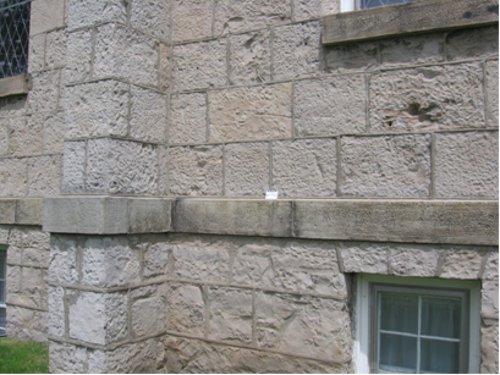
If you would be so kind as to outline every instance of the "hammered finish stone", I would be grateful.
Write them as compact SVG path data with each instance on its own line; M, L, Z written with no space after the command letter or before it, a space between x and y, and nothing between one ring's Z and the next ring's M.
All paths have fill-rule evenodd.
M435 277L437 274L439 259L439 252L435 250L419 246L399 246L394 248L390 248L389 253L389 272L395 275L404 276Z
M498 127L499 123L498 111L499 101L498 88L499 76L498 71L499 69L498 64L498 60L494 61L489 61L485 63L485 82L486 104L486 120L487 126Z
M171 5L172 13L172 39L174 42L178 42L206 38L212 35L213 8L215 2L212 0L193 0L189 1L179 0L174 0Z
M85 190L85 166L87 151L87 145L85 141L81 141L77 142L64 142L63 168L62 175L62 192L69 193L81 192Z
M64 82L67 83L77 82L86 80L90 78L92 58L92 30L79 30L67 34L67 42L66 65L63 71Z
M70 0L67 2L68 26L69 30L77 28L88 26L105 21L117 21L125 23L127 15L126 13L127 3L121 0L90 0L86 1L78 0Z
M454 279L470 279L475 280L480 278L483 260L483 254L476 250L469 250L457 248L458 249L451 249L444 252L442 256L442 261L440 277Z
M132 1L130 7L130 21L132 25L142 31L164 40L168 39L170 26L170 6L169 2L163 1L152 1L148 2L140 1Z
M229 38L229 44L230 48L229 57L229 66L230 64L229 77L232 84L248 84L266 82L270 81L271 69L270 34L269 30L261 31L238 35L234 35Z
M166 318L167 330L193 336L204 337L205 329L205 302L203 296L202 287L197 285L179 284L172 284L168 293L167 300L167 313Z
M205 143L207 135L207 103L206 94L200 93L194 93L192 94L180 94L171 96L171 115L168 133L168 142L172 144L184 144L189 143L196 144Z
M166 96L155 91L149 90L134 86L130 87L130 119L129 121L130 135L133 139L153 143L164 143L165 137L167 122L167 101Z

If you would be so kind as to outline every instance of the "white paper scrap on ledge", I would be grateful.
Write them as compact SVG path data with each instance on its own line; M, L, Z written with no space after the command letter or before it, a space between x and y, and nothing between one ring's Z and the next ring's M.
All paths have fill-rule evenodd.
M272 200L278 199L278 192L276 191L268 191L267 193L266 191L265 199Z

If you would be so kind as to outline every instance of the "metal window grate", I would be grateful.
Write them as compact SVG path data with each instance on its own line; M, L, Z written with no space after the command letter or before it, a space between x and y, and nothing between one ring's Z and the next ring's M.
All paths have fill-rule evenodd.
M8 77L23 74L27 72L28 64L28 48L29 34L30 6L31 0L0 0L0 78Z

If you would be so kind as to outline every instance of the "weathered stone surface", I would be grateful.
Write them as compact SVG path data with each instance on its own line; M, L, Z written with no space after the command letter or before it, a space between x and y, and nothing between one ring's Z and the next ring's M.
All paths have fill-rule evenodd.
M28 266L48 268L50 259L49 255L49 250L42 248L35 248L29 247L23 249L22 264Z
M476 279L480 278L483 259L483 254L475 250L471 250L457 248L451 249L443 253L441 266L440 277L454 279Z
M96 77L117 77L128 80L133 83L156 87L158 84L158 45L157 41L149 38L142 34L118 24L107 24L97 28L95 47L95 54L93 68L93 72Z
M334 197L336 194L336 182L337 178L336 173L337 164L336 155L336 139L316 139L314 140L301 140L276 142L272 144L272 187L279 192L280 196L289 197Z
M245 87L209 92L209 119L210 141L217 142L222 142L240 140L257 140L291 137L291 114L292 86L288 83L267 86Z
M54 341L50 341L49 350L49 371L52 373L86 373L87 355L87 348L65 343L61 343Z
M1 200L0 201L0 223L5 224L14 224L16 220L16 207L17 201L14 199L3 199Z
M295 83L294 96L294 125L298 136L320 136L359 133L364 132L366 127L366 94L364 78L362 75L351 75L347 76L338 76L320 80L306 80Z
M37 248L41 250L49 250L49 234L43 231L39 228L16 226L11 229L10 240L10 245L16 247L29 248L27 247Z
M36 34L57 28L65 26L65 0L38 0L33 2L31 9L30 34Z
M398 246L393 248L390 248L388 256L389 260L389 272L395 275L406 276L433 277L437 275L439 258L439 252L431 248L416 246Z
M340 10L340 0L293 0L293 20L302 20L314 18L318 18L326 15L338 13Z
M68 28L71 29L88 26L105 21L117 21L125 23L126 21L126 13L127 3L120 0L92 0L88 1L74 0L68 0Z
M0 196L6 197L11 196L25 196L28 190L27 179L27 163L25 159L0 159L0 184L2 187L0 194Z
M5 244L9 243L9 239L10 227L8 226L0 225L0 242L1 244Z
M208 338L218 340L229 342L250 343L252 339L253 301L253 293L251 290L232 288L221 288L209 287L208 292L209 318L208 321Z
M364 42L362 43L348 44L329 47L325 50L325 58L327 71L343 71L358 70L365 71L379 64L379 44L375 42Z
M185 94L175 95L171 97L171 107L170 126L168 132L168 142L173 144L178 143L182 144L189 143L198 144L206 142L207 132L207 111L206 94L197 93Z
M270 166L269 147L267 143L239 143L231 144L225 146L225 169L224 173L225 181L225 194L229 196L243 196L248 195L262 197L269 188L269 170Z
M28 194L33 197L40 196L51 196L59 194L61 189L62 167L62 157L58 155L54 156L44 156L28 159L28 186L29 184Z
M172 15L172 41L177 42L198 39L209 37L212 35L212 26L214 1L210 0L192 0L188 2L181 0L174 0L171 7Z
M85 191L85 164L87 152L87 145L85 141L80 141L78 142L64 142L63 168L62 183L61 191L65 193L73 193Z
M40 136L43 132L43 124L35 118L31 116L26 118L19 118L8 121L9 131L8 140L9 150L10 154L17 156L23 156L40 154L43 149L43 138Z
M32 88L28 95L27 105L28 111L34 113L54 111L58 108L59 102L60 70L53 70L32 74Z
M499 335L498 320L485 320L483 324L481 331L481 373L498 373L499 367L498 360L499 346L498 341Z
M138 299L132 302L130 307L131 321L131 326L133 333L136 337L145 336L153 336L164 332L165 328L166 308L166 303L165 296L156 294L146 298Z
M72 236L52 235L50 241L50 260L49 265L48 280L50 283L63 284L76 284L78 280L77 259L77 244L76 239Z
M118 341L128 335L127 324L127 299L125 294L118 293L108 294L89 292L75 292L75 294L68 296L68 319L69 325L68 329L69 337L74 339L97 344L107 344Z
M171 208L172 204L170 200L166 199L146 198L140 198L136 199L128 199L128 205L126 214L128 218L128 224L127 233L147 233L166 232L171 230ZM121 215L125 215L125 211Z
M414 64L420 64L434 62L439 62L444 60L444 37L440 32L435 34L428 34L381 40L379 45L380 51L380 57L381 63L385 65Z
M166 150L161 165L166 179L162 183L161 191L167 192L167 194L196 196L211 195L221 195L223 182L222 161L223 158L221 146L198 146L194 147L171 147Z
M271 349L285 353L330 361L343 362L350 360L351 354L351 337L350 319L347 306L343 303L332 300L319 298L270 293L257 293L255 304L257 343L259 347Z
M230 48L229 55L229 78L231 83L236 84L247 84L265 82L270 81L271 69L270 36L270 31L266 30L252 33L230 36L229 41Z
M155 194L157 190L158 166L156 147L154 145L111 139L96 139L88 141L87 161L86 170L86 191L93 192L123 193L136 194Z
M285 79L295 79L302 76L310 76L319 73L320 59L318 46L320 45L320 23L316 21L312 21L307 23L295 24L276 28L272 44L273 56L273 78L278 80Z
M498 198L498 132L481 132L479 133L468 133L440 134L436 135L435 152L435 172L434 183L436 196L446 198Z
M159 45L159 60L158 85L158 89L166 92L171 86L173 80L171 72L171 51L170 47L165 44L161 43Z
M498 71L498 60L494 61L490 61L486 62L485 67L485 83L486 105L486 117L487 125L493 127L498 127L499 122L498 115L498 102L499 104L498 85L499 80Z
M140 271L140 256L139 251L130 248L126 237L95 237L89 238L82 244L81 267L82 277L81 282L85 285L104 287L108 287L126 285L139 281Z
M153 2L132 2L130 6L130 21L133 26L147 33L159 38L166 40L169 36L170 22L170 14L169 10L170 6L169 2L159 1L155 1Z
M499 46L498 39L498 24L497 26L485 27L470 29L460 29L449 33L446 38L446 49L448 59L461 59L475 57L482 58L487 55L498 55L498 50Z
M177 284L173 284L168 292L167 307L167 330L192 336L204 337L205 331L205 303L203 297L202 287L197 285Z
M45 65L46 69L59 69L65 66L66 62L66 34L65 30L57 30L47 34L46 40Z
M482 280L481 299L481 317L484 318L494 319L498 320L499 314L498 307L499 291L498 282L498 278L492 280Z
M166 274L169 261L170 246L162 241L162 239L150 238L150 241L145 242L139 245L139 249L143 251L143 277L151 277Z
M486 255L485 264L483 273L482 278L485 279L489 280L493 280L498 278L499 268L498 269L499 259L499 254L497 249L493 250L493 251Z
M48 334L51 336L58 336L62 337L65 333L65 310L64 305L65 293L63 287L49 287L48 298L48 319Z
M68 33L67 36L67 49L65 70L63 71L64 77L64 81L68 83L82 81L90 78L91 71L92 49L92 34L91 30L81 30Z
M21 267L8 264L6 271L7 272L6 285L6 289L7 295L14 294L21 292L21 277L22 279ZM9 258L9 263L13 262ZM10 248L9 251L10 253Z
M54 113L51 113L46 116L39 117L38 119L43 121L43 153L52 153L63 154L64 150L64 133L65 129L64 116L64 111L59 111Z
M107 80L67 87L64 94L65 118L66 128L65 135L66 139L88 137L113 135L118 136L125 136L127 133L128 123L127 118L128 114L129 86L126 84L112 80Z
M9 336L15 337L21 340L27 340L41 342L47 342L47 321L48 319L46 311L35 310L18 306L9 306L8 311L8 315L6 331L8 332Z
M2 119L0 125L0 154L1 156L8 155L9 153L9 138L10 128L9 123L13 120L6 119Z
M431 172L430 149L430 135L408 135L406 136L382 137L345 137L341 139L341 166L340 187L342 195L362 197L427 197L429 193Z
M370 102L369 115L370 127L371 131L405 131L447 129L484 126L484 100L482 90L482 75L481 66L476 63L455 65L426 67L392 71L375 74L371 77L369 90Z
M31 35L29 40L28 63L28 69L30 73L39 71L44 69L45 63L45 42L46 34L40 34L38 35Z
M130 130L130 135L133 139L155 143L163 143L165 139L166 128L167 124L167 103L166 96L154 91L141 88L135 86L131 86Z
M47 273L46 269L26 267L21 267L21 286L19 294L15 295L7 295L7 304L12 303L31 308L47 310L48 294ZM43 322L45 325L45 332L47 325L47 319Z
M173 46L173 59L172 72L174 81L173 86L176 91L222 86L227 82L226 61L226 39L220 39L218 40Z

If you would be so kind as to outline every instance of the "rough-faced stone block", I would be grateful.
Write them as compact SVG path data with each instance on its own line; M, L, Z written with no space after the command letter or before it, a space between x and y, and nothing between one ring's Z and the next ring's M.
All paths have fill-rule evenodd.
M40 34L38 35L31 35L29 40L28 63L28 69L30 73L39 71L44 69L45 63L45 44L46 34Z
M222 195L222 189L223 178L222 169L222 146L198 146L196 147L171 147L166 150L164 158L162 161L162 168L166 169L166 181L162 187L162 190L174 195L185 195L194 196L213 195Z
M1 200L0 201L0 223L5 224L14 224L16 221L16 204L17 204L15 199L3 199Z
M384 274L388 274L388 251L386 246L382 244L368 243L343 242L338 244L339 254L339 262L341 265L342 272L349 273L363 273Z
M22 264L26 266L30 266L48 268L49 264L50 255L48 249L32 248L31 247L23 249Z
M167 330L193 336L204 337L205 329L204 327L205 323L205 304L201 287L196 285L179 284L177 285L173 284L168 292L167 307Z
M362 75L351 75L347 76L339 76L317 80L308 80L296 82L294 90L294 125L298 136L321 136L358 133L364 132L366 128L366 94L364 78Z
M41 268L21 267L21 285L20 292L17 296L15 295L11 296L7 295L7 304L11 303L20 305L26 307L38 309L47 310L48 296L47 270ZM45 320L45 325L48 323Z
M444 60L444 47L443 34L439 33L432 34L428 34L381 40L379 45L380 51L380 57L381 63L385 65L414 64L419 64L434 62L438 62Z
M271 69L270 36L269 30L255 32L244 34L231 36L229 39L230 44L229 61L230 68L229 73L229 78L232 84L247 84L265 82L270 81Z
M497 250L493 250L493 251L487 254L486 256L484 269L482 277L483 279L492 280L498 278L499 268L498 269L499 259L499 254Z
M63 72L64 80L67 83L82 81L89 79L91 72L92 48L92 30L79 30L67 34L67 42L66 65Z
M127 3L120 0L92 0L88 1L78 0L69 0L67 5L68 21L68 28L71 29L88 26L101 22L110 21L117 21L125 23L127 15L126 13Z
M269 25L274 25L285 22L291 18L291 11L290 0L275 0L271 2L264 0L245 1L231 0L216 1L214 21L214 34L219 35L227 33L235 33L255 29L263 28Z
M256 140L282 138L291 137L291 116L292 86L288 83L267 86L245 87L209 92L208 96L209 106L209 119L210 141L219 142L242 140Z
M13 159L7 158L5 159L0 159L0 184L2 187L0 194L2 197L15 196L25 196L28 190L28 181L27 164L26 159Z
M298 20L305 20L313 18L317 18L331 14L339 13L340 9L340 0L292 0L293 6L293 19L297 21Z
M130 136L134 139L148 142L159 143L163 143L165 139L166 128L167 124L167 104L166 97L158 92L133 86L131 86L130 130Z
M174 90L178 91L221 86L227 83L226 54L226 39L221 39L217 40L173 46L173 62L172 69Z
M440 134L436 135L434 168L435 172L434 183L436 196L444 198L498 198L498 132L484 132L468 133Z
M48 31L57 28L65 26L65 0L36 0L31 6L30 34L36 34Z
M336 139L315 139L313 140L307 140L285 141L272 143L272 185L273 189L277 190L281 196L288 197L334 197L336 194L336 170L337 166L336 153Z
M156 87L158 83L158 43L157 41L135 31L118 24L107 24L97 28L95 47L95 53L93 71L95 77L118 77L134 83Z
M482 91L482 73L480 65L475 63L466 64L445 66L434 66L392 71L375 74L370 78L369 89L370 102L369 115L370 129L374 131L404 131L450 129L469 127L484 127L484 99Z
M48 315L49 319L48 324L48 334L51 336L56 336L63 337L65 333L65 306L64 308L65 292L62 287L49 287L48 298Z
M443 278L458 279L480 279L483 260L483 254L476 250L471 250L456 248L454 249L446 250L442 255L442 261L440 274L439 276Z
M253 298L251 290L232 288L221 288L210 287L208 291L209 316L208 323L208 338L218 340L229 342L250 343L252 340Z
M199 39L209 37L212 35L212 18L214 4L214 0L194 0L187 2L180 0L174 0L171 5L172 17L172 41L177 42Z
M10 230L9 226L0 225L0 242L1 244L5 244L9 243L9 236Z
M482 58L486 55L497 55L499 46L498 41L498 24L497 26L463 29L450 32L446 38L446 49L448 59L460 59L476 57Z
M498 127L499 122L498 115L499 98L498 91L498 84L499 80L498 71L498 61L488 61L485 65L485 82L486 104L486 118L487 126Z
M498 319L499 315L498 306L499 293L498 278L492 280L482 280L481 299L481 317L489 319Z
M165 328L165 310L166 312L165 296L154 294L146 298L138 299L132 302L130 310L131 318L131 326L133 333L136 337L157 335L164 332Z
M77 346L70 344L51 341L49 345L49 371L52 373L82 373L86 372L87 354L87 350L85 347Z
M41 115L36 115L25 118L16 118L6 122L9 126L8 145L10 154L16 156L30 156L40 154L43 150L43 137L40 136L43 134L43 124L40 120Z
M52 235L50 241L50 258L49 265L48 280L50 283L61 284L76 284L78 280L77 259L77 243L75 237L56 235Z
M54 156L43 156L29 159L28 163L28 183L29 187L28 194L33 197L36 196L53 196L59 194L60 190L62 173L62 157L58 155Z
M413 246L397 246L395 247L389 247L389 272L394 275L405 276L432 277L437 275L439 259L439 252L431 248Z
M130 8L130 21L133 26L147 33L164 40L168 39L170 24L170 14L169 10L170 6L169 2L162 1L144 2L138 1L140 2L132 2Z
M270 166L269 147L268 143L242 143L240 144L230 144L225 146L225 194L229 196L242 196L249 195L262 197L269 188L269 170Z
M196 144L205 143L207 135L207 103L206 94L198 93L191 94L182 94L171 96L171 110L170 123L168 133L168 142L172 144L178 143L179 144L191 143Z
M481 373L498 373L499 369L499 359L498 355L499 351L499 335L498 320L486 320L481 329Z
M64 142L63 168L62 177L62 192L69 193L81 192L85 190L85 164L87 152L87 146L85 141L80 141L76 142Z
M47 34L46 41L45 61L45 65L46 69L59 69L65 66L66 62L66 49L67 45L66 40L66 34L65 30L57 30Z
M9 138L10 128L9 123L10 123L9 119L3 119L2 117L0 127L0 156L5 156L9 154ZM22 120L21 121L18 120L20 123Z
M49 112L58 110L59 100L60 70L53 70L51 71L47 71L36 73L32 75L32 88L28 94L27 107L28 111L32 113Z
M430 185L430 135L408 135L407 136L361 137L345 137L341 139L341 176L339 176L341 183L341 194L360 197L410 197L415 198L428 196Z
M139 245L139 248L143 250L143 277L151 277L161 275L165 275L167 272L167 267L169 263L169 255L171 247L160 240L151 239L151 243L147 242Z
M295 79L302 76L310 76L319 73L320 59L319 53L320 49L320 23L315 21L304 23L296 24L279 27L274 29L274 36L272 44L273 56L273 78L278 80L285 79Z
M352 335L350 325L351 324L347 306L343 303L334 300L285 294L265 293L259 292L256 296L255 306L256 310L256 333L257 343L260 348L272 349L284 353L337 362L345 362L351 358Z
M6 331L15 338L22 340L27 340L41 342L45 342L47 339L47 311L34 310L30 308L26 308L12 305L9 308Z
M64 150L64 133L65 129L64 116L64 111L59 111L57 112L48 114L47 116L42 116L41 119L43 122L43 153L52 153L63 154Z

